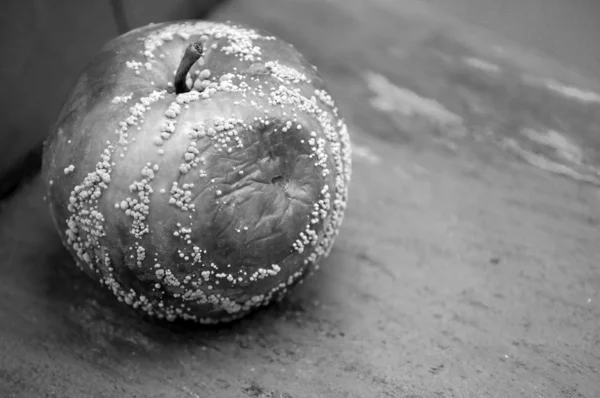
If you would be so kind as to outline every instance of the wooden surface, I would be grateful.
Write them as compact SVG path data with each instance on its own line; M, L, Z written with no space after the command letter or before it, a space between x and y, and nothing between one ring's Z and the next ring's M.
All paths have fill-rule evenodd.
M600 293L599 242L598 138L600 99L594 96L598 83L515 45L454 20L416 1L245 0L229 3L214 18L236 20L263 27L292 42L320 68L349 123L355 148L351 198L343 229L332 254L318 274L296 289L286 300L237 323L218 328L158 324L138 318L74 269L52 229L36 180L1 207L0 220L0 396L15 397L491 397L600 397ZM560 86L558 82L586 88L586 92Z

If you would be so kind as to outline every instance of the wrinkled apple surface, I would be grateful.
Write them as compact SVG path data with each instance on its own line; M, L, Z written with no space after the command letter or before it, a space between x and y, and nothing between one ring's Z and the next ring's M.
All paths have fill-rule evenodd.
M43 172L52 216L63 241L80 266L124 302L151 315L170 320L181 318L206 323L233 320L281 296L315 267L329 253L343 220L351 171L350 143L347 129L315 68L290 44L246 26L199 21L147 25L115 39L100 51L72 88L55 128L45 144ZM204 51L186 76L187 92L176 92L173 79L188 45L200 42Z

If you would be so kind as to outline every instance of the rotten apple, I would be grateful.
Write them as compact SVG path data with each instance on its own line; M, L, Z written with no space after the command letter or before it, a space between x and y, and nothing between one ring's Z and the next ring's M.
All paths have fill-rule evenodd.
M118 299L151 315L170 320L181 318L206 323L233 320L284 295L288 289L317 267L330 250L343 220L351 171L351 149L347 129L320 76L298 51L285 41L246 26L200 21L154 24L134 30L109 42L95 57L76 82L44 147L43 172L51 214L62 240L80 268L112 291Z

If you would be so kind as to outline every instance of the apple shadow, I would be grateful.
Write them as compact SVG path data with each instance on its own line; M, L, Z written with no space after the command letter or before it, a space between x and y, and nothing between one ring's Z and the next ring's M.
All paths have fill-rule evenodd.
M43 344L49 357L69 355L75 364L80 360L104 367L115 367L124 361L145 361L161 366L173 362L214 363L216 357L194 354L210 350L218 354L224 367L232 363L232 359L270 349L275 341L281 346L292 343L293 338L309 339L333 327L315 303L331 281L327 273L320 273L308 283L297 286L282 300L260 309L237 321L218 325L202 325L184 321L168 322L148 317L120 302L106 289L79 270L67 251L61 244L44 203L40 181L36 179L10 200L0 211L0 258L4 259L0 265L0 271L4 277L0 281L0 295L15 298L0 304L0 316L7 312L13 333L2 337L16 339L25 335L31 347ZM35 319L34 330L27 320Z

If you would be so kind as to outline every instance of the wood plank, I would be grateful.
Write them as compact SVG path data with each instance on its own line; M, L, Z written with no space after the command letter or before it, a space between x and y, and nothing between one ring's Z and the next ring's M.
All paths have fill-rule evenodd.
M511 397L599 397L598 376L600 360L597 320L600 313L600 271L597 264L599 229L596 126L598 105L592 92L598 83L550 60L440 14L436 9L411 1L244 0L232 3L214 17L259 25L291 41L321 68L350 123L355 150L351 199L344 227L332 254L318 274L293 291L286 300L237 323L215 329L143 322L74 270L54 233L43 204L39 182L34 182L0 210L0 396L115 397ZM585 87L587 92L566 89L557 82Z

